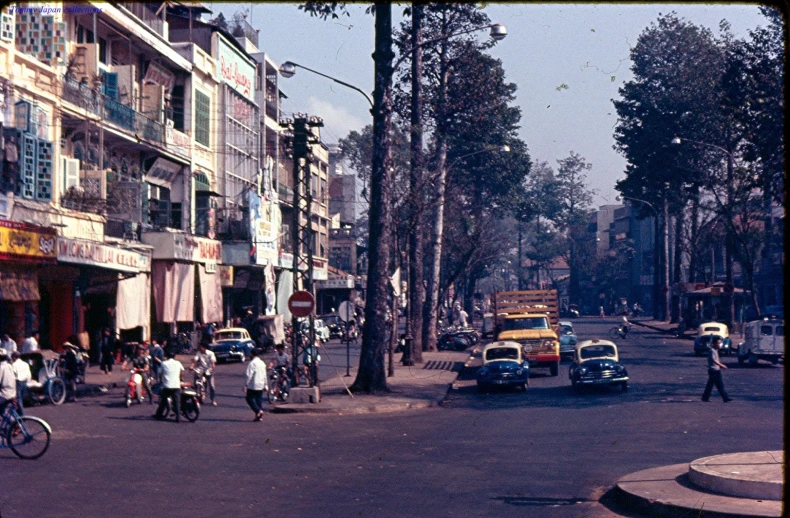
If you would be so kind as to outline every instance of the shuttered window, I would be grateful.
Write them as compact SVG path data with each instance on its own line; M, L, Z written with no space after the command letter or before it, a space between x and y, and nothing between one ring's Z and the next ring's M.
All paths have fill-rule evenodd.
M196 112L195 119L195 138L196 142L208 147L210 146L210 134L211 114L210 97L198 91L195 91L195 108Z

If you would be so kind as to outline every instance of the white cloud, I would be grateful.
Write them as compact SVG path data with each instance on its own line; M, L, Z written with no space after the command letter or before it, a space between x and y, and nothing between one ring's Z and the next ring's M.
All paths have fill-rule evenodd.
M355 130L360 131L366 124L371 124L371 120L364 120L357 117L343 107L336 106L328 102L311 96L308 101L308 108L307 113L320 117L324 120L324 128L322 128L322 139L328 143L336 142L340 138L345 138L351 130Z

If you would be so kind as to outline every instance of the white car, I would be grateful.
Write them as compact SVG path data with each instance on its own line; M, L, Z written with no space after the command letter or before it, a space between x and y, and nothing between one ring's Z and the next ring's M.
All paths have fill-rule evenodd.
M775 364L784 358L784 321L775 318L765 319L748 323L744 327L744 341L739 344L737 350L737 357L740 365L748 361L750 366L756 366L760 358Z
M330 332L328 327L324 323L322 319L315 318L313 321L315 332L315 336L323 343L329 342L330 337ZM300 325L302 330L307 330L309 325L307 319L303 319Z

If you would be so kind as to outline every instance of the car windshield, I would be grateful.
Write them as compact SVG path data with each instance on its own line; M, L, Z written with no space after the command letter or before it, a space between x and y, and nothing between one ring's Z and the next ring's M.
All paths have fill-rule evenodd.
M538 317L534 318L527 318L505 319L503 330L507 331L514 330L548 329L549 329L548 321L546 317Z
M703 328L704 333L705 332L719 332L721 328L718 326L707 326Z
M326 316L322 318L325 324L330 325L335 325L339 324L339 317L337 316Z
M565 335L573 335L574 331L572 327L570 326L566 326L562 325L564 326L560 326L560 334Z
M486 361L498 360L518 360L519 354L518 349L511 347L500 347L498 348L491 348L487 350L486 349L485 358Z
M616 347L609 345L600 345L596 346L591 346L585 347L581 349L580 354L582 359L590 359L608 357L612 357L616 355Z
M215 341L230 340L239 340L244 338L242 331L220 331L215 334Z

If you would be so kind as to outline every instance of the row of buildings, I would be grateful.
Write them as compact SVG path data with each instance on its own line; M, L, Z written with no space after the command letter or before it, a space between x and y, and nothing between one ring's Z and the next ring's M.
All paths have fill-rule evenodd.
M258 33L242 17L230 24L204 20L211 11L199 4L176 3L87 2L81 3L13 4L3 9L0 36L0 117L3 158L0 173L0 329L19 339L37 329L45 343L56 347L71 335L88 336L107 326L129 341L193 330L196 322L226 322L249 311L264 315L287 313L286 301L291 292L293 165L284 146L277 62L258 48ZM315 159L310 168L312 249L320 312L330 310L359 286L355 242L343 241L344 231L357 218L343 207L330 209L330 190L356 208L354 177L345 173L339 151L321 143L313 148ZM348 270L330 266L330 257L345 259ZM340 245L330 245L332 235L342 238Z
M674 323L682 317L687 327L711 320L725 321L729 319L726 295L731 292L734 303L734 324L752 319L756 316L744 274L738 262L733 260L733 284L728 288L726 281L726 247L721 231L712 233L697 244L693 250L681 248L678 256L676 229L674 217L670 218L667 239L669 243L669 284L665 291L661 263L663 235L661 225L656 229L656 214L646 213L640 202L602 205L591 213L586 233L582 239L596 255L595 270L580 273L580 300L570 301L568 295L570 268L561 257L546 265L537 265L527 260L524 265L528 272L528 288L553 285L559 288L564 306L576 302L582 314L598 315L602 306L607 315L619 313L625 303L631 310L636 302L646 315L651 315L668 293L671 302L670 317ZM784 250L782 241L773 243L766 264L759 263L755 281L761 311L783 305ZM772 219L778 236L783 236L784 209L774 205ZM692 274L690 258L693 252L697 263Z

